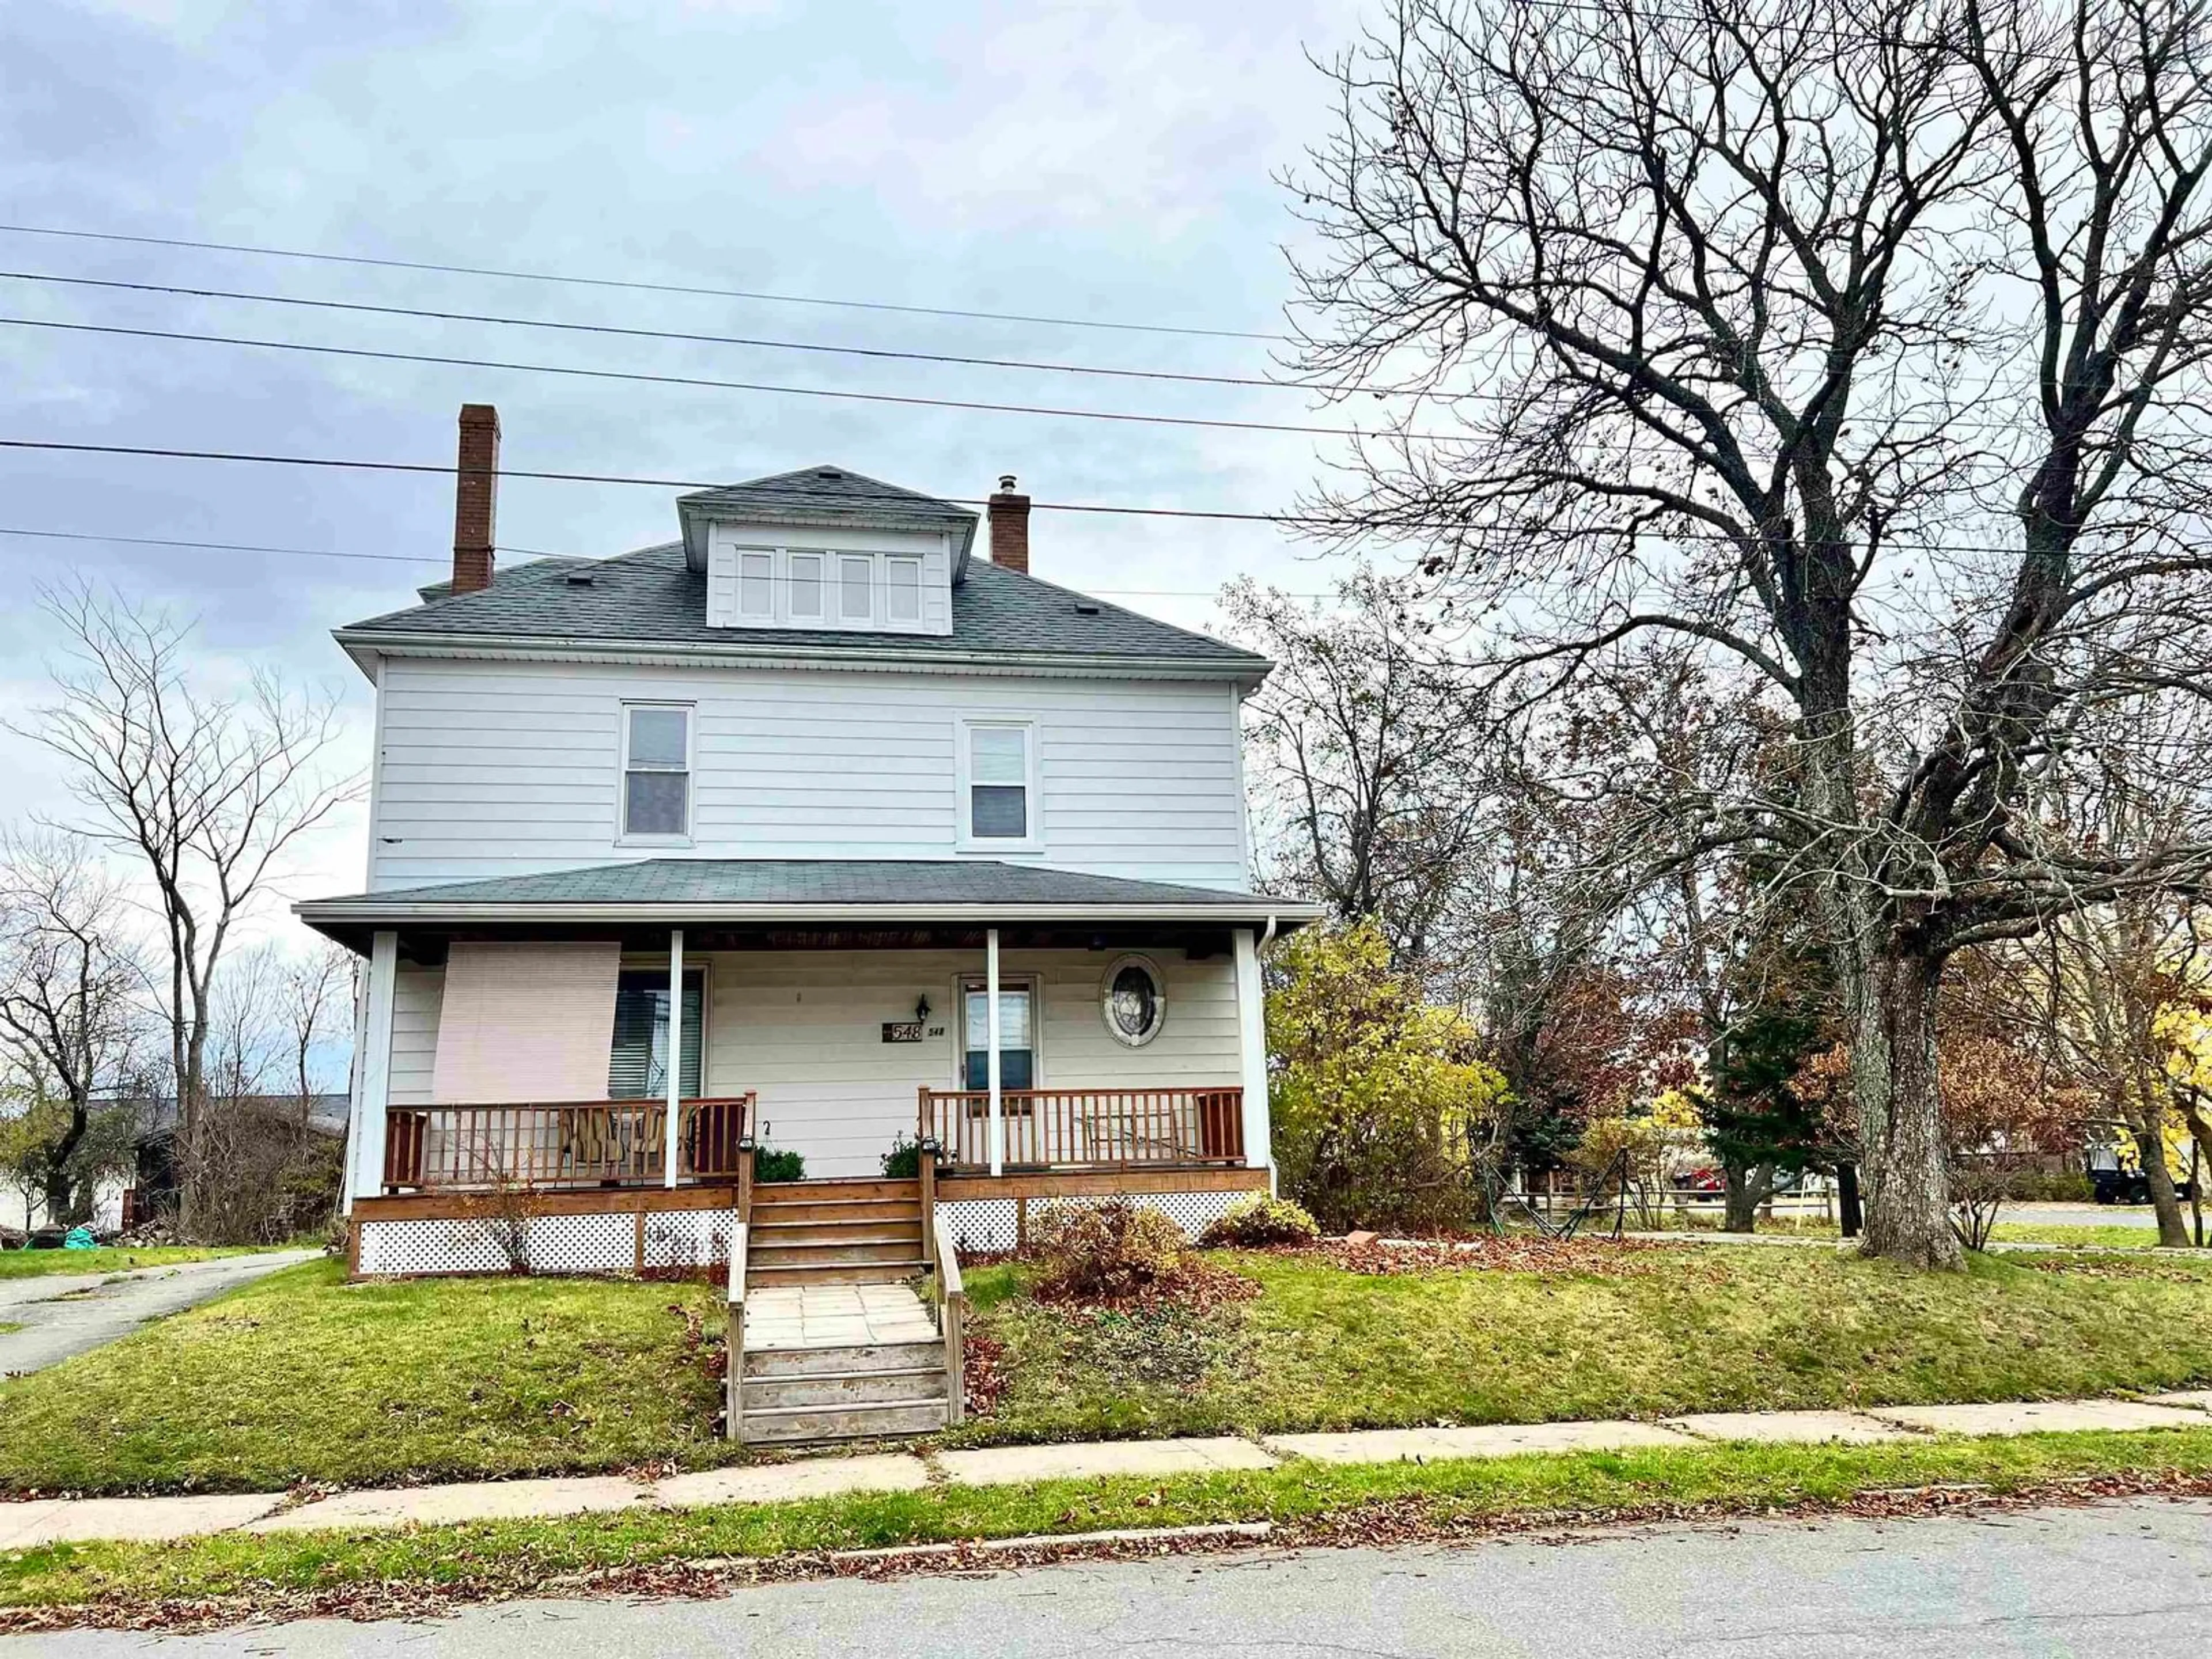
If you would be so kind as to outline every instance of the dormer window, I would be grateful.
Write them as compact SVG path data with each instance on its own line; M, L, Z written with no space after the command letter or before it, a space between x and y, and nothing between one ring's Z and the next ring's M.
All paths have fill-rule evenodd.
M873 559L868 556L847 555L839 559L839 618L847 623L868 622L872 617Z
M919 559L890 558L885 560L885 619L891 623L915 623L921 619L921 568Z
M714 526L708 563L704 616L709 625L722 629L790 629L807 631L940 635L951 632L952 550L944 535L900 531L870 532L831 526L793 527L787 532L773 526L732 524Z
M739 556L738 609L740 616L749 619L773 620L775 615L774 590L775 553L768 551L743 551Z
M793 621L821 620L823 614L823 554L794 551L788 555L789 610Z

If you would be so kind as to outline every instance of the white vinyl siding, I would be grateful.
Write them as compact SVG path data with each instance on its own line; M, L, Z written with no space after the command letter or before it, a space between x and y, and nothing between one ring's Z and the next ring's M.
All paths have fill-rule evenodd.
M709 857L932 859L957 855L962 817L957 748L962 720L1026 722L1034 731L1034 830L1049 853L979 844L973 855L1047 862L1053 867L1236 890L1246 884L1236 700L1221 684L816 671L653 668L392 659L385 665L372 884L381 889L578 866L657 854L654 847L621 842L623 705L653 701L693 706L690 852Z
M895 1137L916 1133L919 1087L957 1087L960 981L981 969L981 951L738 951L711 955L707 1088L711 1095L758 1091L757 1128L763 1143L803 1153L810 1176L875 1176ZM1103 1025L1100 978L1117 956L1099 951L1006 950L1001 970L1010 979L1035 976L1041 994L1035 1042L1037 1086L1054 1089L1237 1086L1242 1077L1233 958L1226 955L1194 962L1166 949L1152 954L1166 978L1170 1014L1158 1038L1139 1050L1118 1044ZM927 1030L946 1032L918 1043L884 1043L883 1022L911 1020L918 997L931 1002Z
M388 1087L390 1105L415 1106L433 1103L435 1098L434 1080L438 1030L443 995L444 969L402 963L398 963L394 984L392 1031Z

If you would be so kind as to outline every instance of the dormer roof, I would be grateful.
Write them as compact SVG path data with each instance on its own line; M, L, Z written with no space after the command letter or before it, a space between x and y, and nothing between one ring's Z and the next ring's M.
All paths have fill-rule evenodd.
M708 528L716 523L773 526L950 532L954 537L954 584L964 580L978 515L957 505L832 465L824 464L684 495L677 499L686 564L696 574L708 567Z

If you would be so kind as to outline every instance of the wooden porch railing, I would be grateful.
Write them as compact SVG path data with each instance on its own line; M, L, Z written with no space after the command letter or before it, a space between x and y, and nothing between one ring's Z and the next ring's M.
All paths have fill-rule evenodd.
M667 1103L662 1099L448 1105L394 1109L387 1115L384 1182L386 1190L548 1190L661 1184L665 1181ZM679 1182L734 1181L755 1097L750 1093L739 1097L687 1099L680 1103L678 1172Z
M1231 1087L1002 1091L1006 1167L1108 1169L1243 1164L1243 1088ZM939 1144L949 1165L962 1171L989 1168L988 1091L920 1090L919 1138Z

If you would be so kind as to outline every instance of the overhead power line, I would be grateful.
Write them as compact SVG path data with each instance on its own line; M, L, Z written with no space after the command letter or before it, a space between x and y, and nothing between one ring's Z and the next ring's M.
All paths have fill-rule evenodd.
M459 470L453 463L418 463L59 441L0 437L0 449L280 465L453 477ZM1341 527L1330 520L1312 514L1030 500L1032 511L1272 525L1279 527L1328 530ZM730 479L707 480L501 467L496 471L499 478L644 487L688 491L730 488ZM1590 526L1580 532L1590 538L1640 534L1659 541L1727 544L1735 538L1716 532L1662 532L1642 526ZM848 491L843 500L872 500L911 507L918 497L953 506L988 507L989 498L888 490L878 495ZM1909 552L1982 553L2017 556L2019 546L1917 540L1899 549ZM1464 529L1461 523L1425 526L1413 523L1391 528L1410 533L1425 528Z
M1409 397L1414 392L1346 382L1286 380L1262 377L936 352L641 327L362 302L172 283L142 283L47 272L0 270L0 279L53 285L225 301L371 315L486 325L568 333L959 367L974 367L1191 385L1307 393L1319 392ZM1503 394L1437 393L1438 402Z
M255 257L582 287L963 319L1189 337L1274 342L1285 338L1279 333L1146 322L1136 322L854 300L816 295L781 293L347 254L255 245L20 224L0 224L0 233L247 255Z
M266 556L301 556L446 568L449 561L446 556L391 554L272 544L145 537L0 525L0 537L202 550L240 552ZM1171 589L1086 586L1080 591L1091 596L1217 599L1219 589ZM600 562L603 556L562 554L546 550L502 545L497 553L533 559L556 559ZM1293 598L1322 599L1336 597L1334 591L1271 589ZM792 579L780 576L771 580L787 584Z
M1092 421L1347 439L1377 439L1462 444L1480 441L1466 434L1404 433L1289 422L1095 410L757 382L721 379L332 345L227 335L0 316L0 326L232 346L318 356L532 374L593 380L894 405Z

